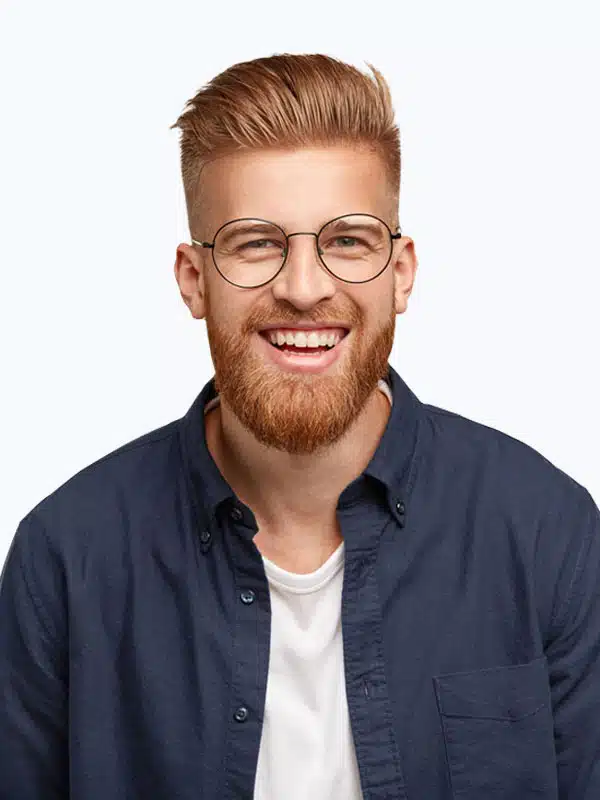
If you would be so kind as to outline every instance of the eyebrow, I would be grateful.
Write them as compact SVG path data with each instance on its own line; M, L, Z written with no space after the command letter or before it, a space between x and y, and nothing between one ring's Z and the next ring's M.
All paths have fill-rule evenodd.
M346 220L341 219L333 221L335 220L329 221L335 223L331 226L341 230L353 230L358 228L363 229L374 229L379 228L379 224L375 221L371 222L364 221L356 222L349 222Z
M255 232L260 233L270 229L270 226L279 227L272 223L265 222L261 223L259 222L254 224L250 223L243 225L236 226L235 230L231 229L223 231L221 235L229 236L241 233L250 233Z

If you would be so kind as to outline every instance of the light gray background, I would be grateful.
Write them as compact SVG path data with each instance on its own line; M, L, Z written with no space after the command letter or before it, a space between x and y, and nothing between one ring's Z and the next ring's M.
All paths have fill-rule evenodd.
M0 560L4 557L20 518L76 472L118 446L183 414L212 373L205 323L193 320L180 298L173 271L176 244L189 239L179 172L178 133L168 129L195 90L232 63L278 52L325 52L365 68L369 60L383 71L391 85L402 136L403 170L400 217L403 230L415 240L420 266L408 313L399 317L391 362L421 399L505 431L532 446L600 498L599 275L599 11L596 3L504 2L284 3L116 2L19 1L0 4L1 145L0 149L2 405Z

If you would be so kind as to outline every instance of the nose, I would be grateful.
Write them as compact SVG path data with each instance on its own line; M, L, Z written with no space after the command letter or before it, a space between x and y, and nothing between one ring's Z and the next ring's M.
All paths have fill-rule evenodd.
M336 282L334 278L325 268L318 257L317 250L317 234L299 232L288 235L288 250L286 262L274 280L272 286L273 295L276 299L285 300L300 309L307 309L317 304L322 300L334 296L336 289ZM302 239L292 237L312 237Z

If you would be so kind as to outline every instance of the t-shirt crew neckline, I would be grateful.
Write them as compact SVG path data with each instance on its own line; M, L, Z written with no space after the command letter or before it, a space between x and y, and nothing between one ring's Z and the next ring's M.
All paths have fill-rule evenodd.
M290 572L280 567L266 557L262 556L266 576L271 584L294 594L305 594L318 591L336 575L342 567L344 558L344 542L342 542L324 563L316 570L310 573L296 573Z

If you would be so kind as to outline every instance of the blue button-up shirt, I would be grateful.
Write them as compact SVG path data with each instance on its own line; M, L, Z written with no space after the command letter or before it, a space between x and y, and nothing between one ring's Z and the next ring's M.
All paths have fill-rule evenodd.
M586 489L527 445L496 430L422 402L390 366L393 408L379 447L365 471L340 494L337 513L346 548L341 610L347 699L364 800L598 800L600 796L600 512ZM252 798L265 704L271 620L269 593L261 556L252 539L258 528L252 510L238 501L206 449L203 409L216 393L211 379L182 418L130 442L79 472L36 506L20 522L4 566L0 591L0 800L201 800L244 800Z

